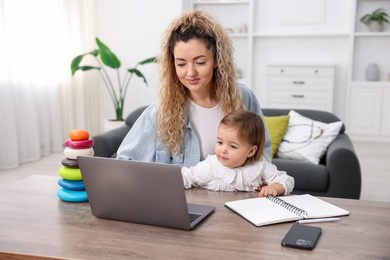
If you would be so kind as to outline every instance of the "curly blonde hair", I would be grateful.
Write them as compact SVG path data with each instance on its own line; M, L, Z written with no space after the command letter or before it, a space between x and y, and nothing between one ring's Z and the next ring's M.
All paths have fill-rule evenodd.
M233 45L229 36L219 22L203 11L196 10L194 11L186 11L169 25L162 38L161 51L160 56L158 57L160 69L160 101L158 111L158 137L173 154L179 153L183 140L185 131L186 109L186 105L189 95L188 90L180 81L176 74L174 58L174 48L178 42L187 42L192 39L197 39L202 41L213 54L218 67L214 70L211 84L213 86L211 95L219 101L222 111L226 114L237 109L243 108L243 104L241 94L237 85L236 70L233 54Z

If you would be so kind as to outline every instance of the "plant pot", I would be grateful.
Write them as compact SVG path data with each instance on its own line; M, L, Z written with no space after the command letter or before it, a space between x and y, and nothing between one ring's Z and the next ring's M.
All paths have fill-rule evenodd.
M382 24L377 21L371 21L369 24L369 31L372 32L382 32L383 30L383 24Z
M125 121L118 121L114 119L105 119L104 121L103 128L103 132L106 132L115 129L124 125L125 125Z

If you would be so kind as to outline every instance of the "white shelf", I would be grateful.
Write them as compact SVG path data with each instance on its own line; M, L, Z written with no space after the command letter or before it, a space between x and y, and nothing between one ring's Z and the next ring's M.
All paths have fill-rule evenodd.
M390 112L389 108L390 96L390 81L387 80L390 75L390 37L389 24L386 23L384 32L369 32L368 27L360 22L360 18L365 14L370 13L374 10L379 8L383 8L390 12L390 0L356 0L354 8L354 12L352 34L350 45L351 50L350 69L350 76L348 85L347 114L347 122L349 133L353 136L359 136L368 140L373 138L382 139L389 136L390 130ZM376 63L380 70L380 81L366 81L365 78L367 68L369 63Z
M375 33L371 32L356 32L355 35L357 37L390 37L390 32L379 32Z
M224 5L241 4L249 4L249 1L247 0L212 0L196 0L198 1L193 1L194 4L199 5Z
M283 61L281 62L271 62L267 63L267 67L302 67L319 68L330 67L334 67L337 65L334 63L327 63L309 62L287 62Z
M249 34L247 33L229 33L229 35L233 38L248 38L249 36Z
M357 0L357 2L369 2L367 3L374 2L385 2L390 0Z
M390 88L390 82L388 81L353 81L350 83L351 87L386 87Z
M349 37L350 34L348 33L256 33L255 32L254 37L297 37Z

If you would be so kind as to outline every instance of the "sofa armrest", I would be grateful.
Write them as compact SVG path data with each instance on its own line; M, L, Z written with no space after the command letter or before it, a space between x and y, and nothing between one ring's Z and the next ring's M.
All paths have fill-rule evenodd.
M116 157L116 153L121 143L130 129L130 128L131 127L126 124L120 127L103 133L92 137L94 140L94 156L103 157Z
M125 125L107 132L97 135L93 137L94 141L94 155L100 157L116 157L117 150L125 137L131 128L138 118L148 106L143 106L136 109L128 115L125 121Z
M348 198L359 199L361 190L361 173L359 161L355 152L351 141L346 134L339 134L337 138L332 142L328 148L326 156L326 166L329 173L329 188L327 192L327 196L334 197Z

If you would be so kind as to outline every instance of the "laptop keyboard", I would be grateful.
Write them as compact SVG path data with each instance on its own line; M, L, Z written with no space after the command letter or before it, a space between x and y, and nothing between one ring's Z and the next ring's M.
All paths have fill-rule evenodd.
M201 216L201 214L191 213L189 213L190 220L190 224L191 223Z

